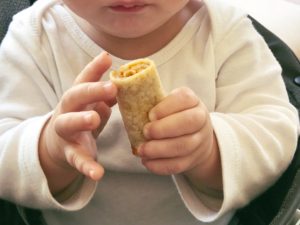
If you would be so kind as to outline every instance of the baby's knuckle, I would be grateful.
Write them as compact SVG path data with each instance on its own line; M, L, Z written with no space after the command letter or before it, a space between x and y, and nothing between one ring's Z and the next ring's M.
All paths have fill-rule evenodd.
M77 161L76 156L76 154L72 151L68 150L70 151L66 151L65 154L66 159L69 164L74 167L75 165L76 159Z
M73 96L71 89L70 89L66 91L63 95L61 99L61 107L63 111L64 111L65 107L66 109L66 105L68 105L71 101L72 103L74 99Z
M194 111L189 111L186 117L185 118L184 122L185 126L192 127L199 126L200 121L201 123L201 118L199 117L201 117L198 113L193 110Z
M85 87L85 91L87 96L89 96L93 95L95 88L93 84L86 84Z
M66 126L62 126L63 122L62 122L63 120L60 115L58 116L54 119L53 120L53 127L55 132L58 136L63 137L63 133L62 128Z
M152 147L151 142L146 142L148 143L144 143L143 146L142 150L143 156L148 158L152 158Z
M73 166L77 168L81 167L80 166L80 164L79 157L76 155L78 154L73 154L72 161L71 161Z
M150 138L160 138L164 132L163 133L163 128L160 126L158 122L153 122L147 126L147 133L146 131L147 135L146 136Z
M66 151L65 155L66 157L66 159L70 166L72 166L72 167L77 169L79 171L83 171L83 168L84 164L82 160L81 161L81 157L72 150L68 150L70 151Z
M84 173L85 169L85 163L84 161L80 156L76 155L74 159L74 165L76 169L82 173Z
M186 147L186 143L182 141L177 141L174 145L172 151L173 151L173 155L176 156L181 156L183 154Z
M173 174L177 174L183 171L183 167L181 163L174 163L170 164L167 164L164 169L164 174L169 175Z
M192 122L197 125L201 124L205 121L206 117L206 115L205 111L200 109L201 108L197 108L197 109L191 111L190 117L189 117L191 121Z
M199 102L198 98L193 91L189 88L185 87L181 87L178 93L178 96L181 101L186 102L184 103L192 106L193 106L198 104Z
M143 165L150 171L155 174L162 174L160 171L162 170L154 163L150 163L148 162Z
M193 147L197 146L201 143L203 138L201 132L197 132L193 134L192 134L189 139L189 141Z

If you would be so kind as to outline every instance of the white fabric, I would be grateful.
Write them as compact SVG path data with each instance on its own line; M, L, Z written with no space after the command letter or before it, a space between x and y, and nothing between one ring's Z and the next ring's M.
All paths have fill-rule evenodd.
M300 17L300 0L226 0L229 2L246 11L247 12L280 38L292 49L296 56L300 59L300 41L299 37Z
M180 175L172 176L158 176L147 172L137 157L132 156L130 148L117 106L113 108L111 119L98 140L99 150L99 161L104 165L106 172L104 179L98 184L85 179L74 195L62 203L55 200L49 191L46 180L38 160L38 141L41 129L62 95L71 85L74 79L89 61L102 52L101 48L85 35L59 1L51 0L42 0L16 16L1 46L0 59L0 196L27 206L45 209L44 214L49 224L76 224L81 225L98 224L173 224L203 224L199 221L216 221L211 224L226 224L235 210L243 206L260 193L269 187L287 167L293 156L297 138L298 120L297 111L290 105L280 73L280 67L262 39L255 31L250 22L243 13L230 7L221 0L209 0L190 20L182 30L167 46L149 57L156 62L164 87L168 92L179 86L189 86L205 103L210 113L219 144L221 154L224 190L223 197L208 190L203 192L197 191ZM128 61L113 56L112 70ZM106 73L104 80L109 78Z

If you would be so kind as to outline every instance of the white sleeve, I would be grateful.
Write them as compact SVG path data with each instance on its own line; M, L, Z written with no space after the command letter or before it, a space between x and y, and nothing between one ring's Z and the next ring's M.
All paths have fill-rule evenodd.
M223 194L214 196L206 193L197 193L181 175L175 176L175 181L184 202L195 217L204 222L214 221L226 214L244 206L274 183L288 166L292 159L296 148L299 124L297 110L289 103L287 93L281 75L281 68L261 36L255 32L249 19L244 18L229 31L215 46L216 71L216 100L215 111L210 113L212 122L218 141L221 157L223 180Z
M1 45L0 56L0 187L0 197L24 206L39 208L57 208L71 210L82 208L89 200L92 196L96 187L96 183L86 179L84 179L77 191L69 198L62 202L58 202L50 193L46 178L40 165L38 154L39 137L42 129L47 120L51 116L51 112L57 103L59 98L56 93L52 84L52 79L48 74L47 61L45 55L47 40L42 34L37 32L29 21L31 17L25 16L30 11L23 12L23 18L19 15L19 22L14 21L11 25L8 32Z

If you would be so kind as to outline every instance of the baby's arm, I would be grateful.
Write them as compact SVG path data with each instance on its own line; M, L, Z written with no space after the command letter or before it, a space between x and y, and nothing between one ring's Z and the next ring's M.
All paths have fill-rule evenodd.
M117 90L115 86L109 82L98 82L102 75L111 66L111 60L107 53L103 53L88 64L75 81L73 86L64 94L57 106L52 116L45 126L42 132L39 144L39 156L41 164L48 181L49 187L52 193L56 194L63 190L73 182L75 178L82 174L96 181L102 177L104 170L100 164L96 162L96 155L97 149L93 132L96 130L100 131L106 123L110 115L110 108L115 102L115 98Z
M27 52L10 36L2 44L0 58L0 82L1 86L0 98L0 180L1 186L0 197L28 207L49 208L78 209L87 203L95 188L95 183L88 179L82 179L81 187L85 190L74 194L73 205L65 205L53 198L50 191L55 194L61 191L77 177L79 173L70 165L66 164L65 149L60 149L63 143L65 148L72 138L77 144L80 135L71 137L69 135L84 122L81 116L87 113L88 123L84 125L83 130L88 130L82 137L87 138L82 141L91 145L83 150L93 150L94 144L93 136L102 129L110 114L110 108L114 103L115 87L109 83L97 82L103 73L110 65L110 58L105 55L97 57L77 78L72 88L66 92L62 98L59 94L60 90L55 85L56 77L51 77L51 73L47 69L44 53L35 49L37 41L32 41L35 55L29 57ZM86 164L95 170L92 175L95 180L99 179L103 172L101 166L94 161ZM69 160L78 163L78 157L71 153L77 148L69 148L70 155ZM88 90L83 97L75 98L83 90ZM90 160L95 157L95 152L90 152ZM55 147L56 154L48 149ZM33 61L33 57L39 59L38 63ZM92 103L86 108L83 104ZM63 140L67 135L69 139ZM72 106L75 113L71 112Z
M195 132L188 129L196 128L196 123L201 124L199 114L199 109L196 117L190 115L190 122L183 123L179 126L174 126L181 121L178 116L169 123L170 130L166 129L166 119L171 118L169 114L156 116L158 120L150 114L151 122L145 129L145 135L149 138L148 142L141 146L140 154L146 167L152 171L161 174L186 174L195 186L189 186L183 176L174 176L178 188L187 206L196 217L204 221L211 221L234 209L242 207L273 184L280 176L290 163L296 148L299 122L297 111L289 102L283 81L280 74L281 70L279 65L263 40L254 30L249 19L244 19L227 34L220 36L216 43L214 55L216 74L206 74L215 80L216 91L215 108L210 109L209 117L214 129L214 134L218 141L219 155L206 162L207 167L200 164L191 171L187 165L195 165L191 157L181 157L190 149L196 149L189 143L195 143L196 138L190 142L184 141L188 136L186 132ZM168 145L176 133L183 135L181 141L174 145ZM222 183L213 183L221 179L223 180L222 187L223 192L216 192L211 189ZM222 173L216 173L216 177L211 177L215 172L220 171L216 165L220 166L219 159L222 163ZM207 148L208 152L212 153L217 151ZM180 102L180 98L176 98L176 104ZM208 131L210 138L213 131ZM167 106L163 111L173 107ZM157 113L161 110L153 109ZM202 159L195 155L195 159ZM184 113L181 107L180 113ZM165 144L165 148L159 148ZM173 150L175 154L169 154ZM200 189L194 189L200 185ZM155 143L161 142L160 146ZM202 143L209 143L207 140ZM198 84L200 89L202 84ZM184 102L180 105L188 104Z
M23 206L38 208L55 208L71 210L82 208L89 200L95 191L96 183L90 179L81 179L71 166L67 166L63 163L57 163L61 166L66 166L66 170L62 170L56 163L64 160L62 153L60 159L54 163L45 159L45 147L52 148L55 143L48 143L56 137L60 142L63 138L48 131L54 123L62 136L66 136L66 129L70 132L69 127L63 125L66 118L74 118L70 108L83 101L83 98L73 99L74 104L67 104L66 96L74 96L74 90L84 89L84 85L95 87L94 91L102 88L104 83L96 82L110 63L109 59L99 67L90 65L90 75L94 75L98 72L96 77L90 76L86 73L82 73L73 85L74 76L78 75L83 67L90 60L90 56L74 55L71 62L65 59L61 54L65 49L60 49L54 54L54 50L43 27L39 22L43 21L38 13L32 13L32 7L22 13L15 16L6 36L1 44L0 57L0 181L1 185L0 192L0 198L9 200ZM76 111L80 115L79 111L90 112L93 119L91 130L100 123L100 131L110 113L109 107L114 104L114 100L110 101L113 94L105 98L97 96L88 108ZM72 198L64 199L69 201L57 201L52 194L58 192L66 185L72 181L74 177L79 177L74 184L78 184L77 180L81 182L76 193L71 190L68 194L72 192ZM57 178L67 183L55 186L53 181ZM58 109L66 110L67 106L69 111L62 114ZM98 169L95 173L97 179L101 174ZM51 160L57 160L51 150ZM64 109L60 101L65 98ZM72 91L67 90L73 84ZM53 137L47 138L50 133ZM66 90L68 94L62 95ZM54 171L51 166L56 166ZM57 152L62 149L56 148ZM52 21L51 15L48 19ZM67 117L62 115L72 115ZM93 140L88 134L89 139ZM110 90L114 89L112 85ZM71 63L75 64L74 68Z

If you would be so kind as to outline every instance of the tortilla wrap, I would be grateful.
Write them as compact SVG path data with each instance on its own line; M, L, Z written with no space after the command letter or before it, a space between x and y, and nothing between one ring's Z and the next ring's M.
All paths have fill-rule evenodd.
M142 59L138 59L121 66L119 70L110 72L110 79L118 88L117 100L128 137L131 144L132 152L136 155L138 146L146 140L143 134L143 128L145 124L149 122L148 114L150 110L164 98L165 94L154 62L149 59L146 58Z

